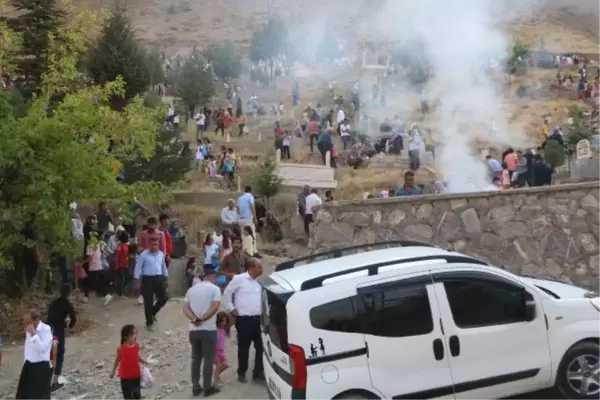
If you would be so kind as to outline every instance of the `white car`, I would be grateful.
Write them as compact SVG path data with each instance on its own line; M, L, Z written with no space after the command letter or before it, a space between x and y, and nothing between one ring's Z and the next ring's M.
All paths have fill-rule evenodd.
M596 294L574 286L547 280L521 277L467 256L415 242L389 242L348 248L281 263L272 274L259 278L263 289L263 339L265 371L270 397L285 399L410 399L437 398L500 398L555 387L567 398L590 399L599 397L599 358L600 300ZM356 253L359 247L390 247L395 247ZM298 263L323 257L327 259L298 267Z

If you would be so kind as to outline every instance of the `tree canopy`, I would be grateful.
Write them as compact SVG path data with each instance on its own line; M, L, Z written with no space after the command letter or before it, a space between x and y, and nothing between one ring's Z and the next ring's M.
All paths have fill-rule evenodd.
M189 150L189 146L184 152L184 144L179 130L170 130L163 127L159 131L156 141L155 151L151 157L145 157L142 153L138 157L126 159L123 164L124 170L124 179L125 183L134 183L142 181L150 181L159 182L167 185L176 183L184 179L187 172L192 169L193 155Z
M204 56L208 62L210 62L214 73L220 78L224 80L230 78L236 78L242 73L242 66L241 57L237 54L233 45L228 42L222 42L220 43L211 44L204 53Z
M17 16L9 20L9 25L20 38L20 46L12 49L17 51L16 64L18 73L24 77L22 84L28 95L39 92L43 75L47 69L47 61L48 51L51 44L51 37L63 23L65 15L56 0L10 0L11 4L18 12Z
M103 84L116 80L119 75L123 78L125 85L123 95L113 95L111 103L115 109L123 109L129 100L146 91L152 78L148 60L147 52L136 36L133 27L122 6L117 5L114 11L104 23L100 36L95 46L91 49L88 60L90 76L96 84ZM155 75L157 71L152 71Z
M288 43L288 34L287 29L282 19L272 18L266 23L261 31L254 34L250 51L250 58L254 61L267 60L277 55L287 53Z
M175 95L180 98L187 107L191 107L201 106L207 103L215 93L215 87L212 73L210 68L206 68L206 61L196 53L194 53L184 60L180 67L176 67L172 72L175 92Z
M45 254L56 252L68 252L71 242L71 232L68 204L73 201L81 202L105 199L118 200L132 199L136 196L150 199L164 196L162 185L151 182L124 185L117 182L115 172L121 161L141 157L150 158L155 148L158 116L157 110L145 107L141 98L134 98L119 112L110 106L111 98L125 95L126 86L121 78L99 85L80 87L74 84L80 77L76 67L78 59L86 49L86 33L94 21L90 14L76 13L69 18L69 23L57 29L58 41L50 34L47 58L47 67L41 76L40 94L28 109L17 111L9 93L0 94L0 217L3 233L0 237L0 268L12 268L15 246L28 245L28 239L22 235L23 228L32 222L40 237L40 244ZM61 93L60 102L55 99L56 92ZM109 143L113 143L112 151L108 153ZM11 52L17 49L3 49Z

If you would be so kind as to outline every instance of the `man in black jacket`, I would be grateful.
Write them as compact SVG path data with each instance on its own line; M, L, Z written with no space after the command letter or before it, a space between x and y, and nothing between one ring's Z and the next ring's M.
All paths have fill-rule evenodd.
M77 321L76 313L72 304L69 299L71 288L69 284L63 284L60 289L60 296L51 302L48 309L47 324L52 328L54 335L57 339L58 343L56 363L54 367L54 373L52 379L51 392L54 393L64 386L58 382L61 373L64 360L65 344L65 329L67 325L71 330Z

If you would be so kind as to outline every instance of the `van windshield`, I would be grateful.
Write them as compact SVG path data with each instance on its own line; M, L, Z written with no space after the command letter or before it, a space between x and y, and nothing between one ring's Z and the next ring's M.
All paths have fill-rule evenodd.
M286 307L287 297L277 295L264 288L263 291L262 300L263 332L269 335L271 343L282 351L287 353L288 349L287 318L287 314Z

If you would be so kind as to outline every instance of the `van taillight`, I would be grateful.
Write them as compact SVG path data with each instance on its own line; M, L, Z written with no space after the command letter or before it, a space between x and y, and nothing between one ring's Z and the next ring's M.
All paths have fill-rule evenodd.
M292 384L293 388L298 389L305 389L307 381L307 369L305 355L303 348L289 343L288 348L288 354L290 358L291 365L293 378L292 379Z

